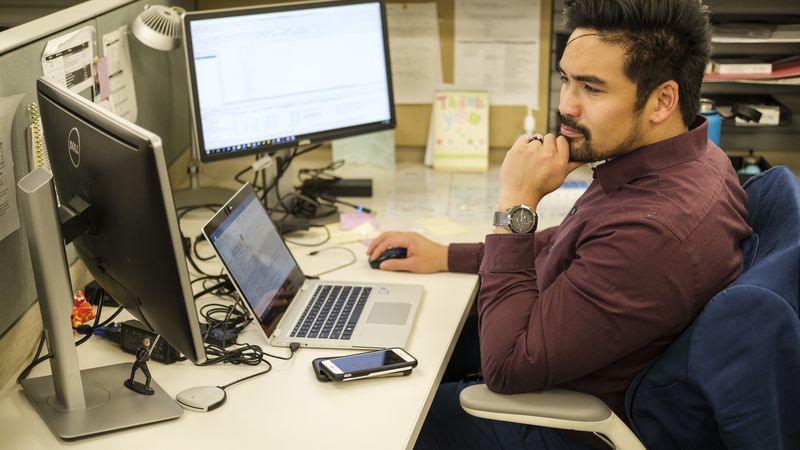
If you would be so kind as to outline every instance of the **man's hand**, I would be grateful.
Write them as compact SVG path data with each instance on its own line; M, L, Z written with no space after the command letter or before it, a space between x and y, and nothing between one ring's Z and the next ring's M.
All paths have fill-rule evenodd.
M569 144L566 138L562 136L556 137L552 134L548 134L543 137L541 142L524 135L517 139L506 155L500 171L500 210L506 209L519 204L525 204L535 209L542 197L560 187L568 174L583 163L569 162Z
M370 260L374 260L385 250L392 247L401 247L407 249L407 257L403 259L389 259L381 263L380 270L405 271L420 273L430 273L448 271L448 247L434 242L416 233L410 232L384 232L372 241L367 250L367 254Z

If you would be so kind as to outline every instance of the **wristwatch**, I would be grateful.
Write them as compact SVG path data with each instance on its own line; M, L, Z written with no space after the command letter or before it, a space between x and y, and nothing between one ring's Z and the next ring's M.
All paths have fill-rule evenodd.
M535 231L538 221L538 214L528 206L523 204L519 204L503 211L495 211L493 225L507 228L516 233L530 233Z

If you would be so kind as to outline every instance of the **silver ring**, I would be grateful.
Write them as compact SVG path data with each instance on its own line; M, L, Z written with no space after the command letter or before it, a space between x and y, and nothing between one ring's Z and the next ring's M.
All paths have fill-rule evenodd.
M531 135L528 142L530 143L534 141L537 141L543 144L543 137L542 137L539 135L533 135L532 137Z

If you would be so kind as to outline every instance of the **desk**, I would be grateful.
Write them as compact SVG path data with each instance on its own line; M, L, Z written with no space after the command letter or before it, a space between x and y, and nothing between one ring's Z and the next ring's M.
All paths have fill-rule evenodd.
M228 388L228 401L218 409L208 413L185 412L179 419L70 442L58 441L46 426L20 389L11 382L0 394L0 448L27 450L56 448L62 446L96 450L179 448L206 449L245 448L294 449L392 449L412 448L478 288L478 277L474 275L445 273L429 275L376 271L369 268L363 243L347 244L358 257L355 264L323 276L323 279L422 284L426 290L406 349L420 361L411 376L344 383L319 383L312 373L311 362L315 357L352 353L344 350L299 349L291 361L274 360L271 372ZM468 196L493 188L492 175L436 174L418 166L398 167L397 175L373 172L375 194L369 205L378 209L382 229L414 229L415 217L453 214L466 231L460 234L434 238L440 242L471 242L480 240L492 229L486 214L466 207L476 202ZM199 368L186 361L167 366L153 361L150 366L154 379L172 396L185 389L202 385L222 385L262 370L264 366L244 367L221 365ZM87 368L132 361L132 357L104 339L94 338L79 348L80 367ZM292 250L304 271L311 275L340 264L343 252L330 251L309 257L309 248L293 246ZM260 329L251 326L240 337L240 341L261 345L267 352L285 355L288 349L268 347ZM395 182L408 183L408 176L423 181L424 189L419 186L398 189ZM420 193L431 196L415 212L406 209L420 200L412 196ZM42 363L31 376L49 373L49 366ZM203 219L197 218L181 226L197 229ZM365 176L362 169L345 176ZM311 241L316 237L310 235L299 237Z

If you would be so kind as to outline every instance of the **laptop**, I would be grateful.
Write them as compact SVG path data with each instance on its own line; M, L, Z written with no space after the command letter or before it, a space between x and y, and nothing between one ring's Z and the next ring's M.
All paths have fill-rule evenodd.
M271 346L288 346L295 341L302 346L320 348L373 348L404 347L424 292L420 285L327 281L312 279L304 275L250 185L245 184L211 219L203 228L203 233L221 261L239 293L246 302L261 325Z

